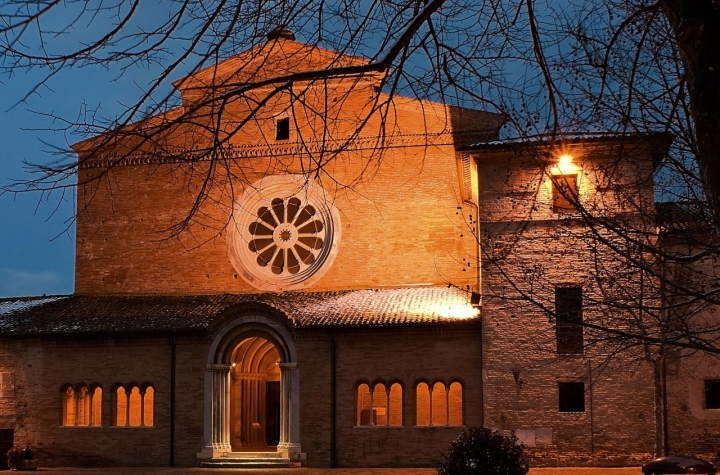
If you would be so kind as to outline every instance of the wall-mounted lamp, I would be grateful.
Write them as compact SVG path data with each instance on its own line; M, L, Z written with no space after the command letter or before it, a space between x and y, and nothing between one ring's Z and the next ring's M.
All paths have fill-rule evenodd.
M561 175L576 174L578 171L578 166L573 163L573 156L568 154L563 154L559 156L557 166L552 168L552 173L555 175Z

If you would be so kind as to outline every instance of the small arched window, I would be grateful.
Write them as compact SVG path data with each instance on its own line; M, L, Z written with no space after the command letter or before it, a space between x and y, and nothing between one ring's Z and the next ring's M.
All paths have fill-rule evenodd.
M154 425L154 389L151 385L141 389L138 385L133 385L126 388L119 386L116 391L116 426L145 427Z
M100 426L102 419L102 391L101 387L89 388L83 385L75 388L68 386L61 391L62 395L62 426Z
M442 382L437 382L432 386L431 401L432 414L431 418L433 426L442 426L447 425L447 407L448 409L446 387Z
M74 389L71 387L67 387L63 392L63 421L62 425L67 426L75 426L76 416L75 418L76 409L75 404Z
M398 382L391 385L389 397L389 408L388 425L393 426L403 426L402 411L402 387Z
M116 391L116 426L123 426L127 425L128 418L127 417L128 399L125 388L119 386Z
M416 426L426 426L430 425L430 393L428 385L422 381L416 387Z
M357 425L370 425L371 417L371 411L372 407L369 385L363 383L358 386L357 393Z
M384 383L378 382L372 387L365 383L359 385L357 391L357 425L370 426L391 426L402 425L402 388L400 384L396 383L391 386L390 391L387 390Z
M437 426L462 425L463 389L461 383L457 382L453 382L448 389L443 382L437 382L430 388L426 383L422 382L416 386L416 405L417 409L416 418L416 426Z
M449 419L448 424L456 426L463 425L463 393L462 386L458 381L451 383L448 395Z

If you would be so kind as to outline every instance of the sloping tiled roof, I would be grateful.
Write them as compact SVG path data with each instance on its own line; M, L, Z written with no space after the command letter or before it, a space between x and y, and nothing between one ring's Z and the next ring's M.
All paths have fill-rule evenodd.
M196 72L182 79L176 81L172 84L181 90L191 88L227 85L237 86L242 84L255 83L276 77L280 77L307 71L317 71L335 68L364 65L370 63L369 59L356 57L308 44L282 38L269 41Z
M283 293L164 296L67 296L46 298L0 299L0 336L103 334L158 334L162 333L197 334L210 330L214 321L231 307L257 303L265 304L284 313L296 328L341 327L384 327L413 325L446 324L477 319L479 312L470 305L466 293L449 287L424 287L415 288L329 292L289 292Z

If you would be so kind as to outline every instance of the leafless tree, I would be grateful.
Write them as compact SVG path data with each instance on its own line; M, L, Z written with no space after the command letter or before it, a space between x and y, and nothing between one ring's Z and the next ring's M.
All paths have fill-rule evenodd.
M101 137L84 142L85 157L93 157L122 141L124 148L93 181L112 171L118 161L150 144L159 147L171 127L185 123L202 130L203 142L191 154L162 150L206 178L184 220L169 230L176 235L204 217L198 211L211 196L217 173L231 173L223 151L231 138L255 119L264 105L284 93L299 107L311 86L339 77L372 75L385 95L366 109L346 143L358 138L374 117L388 119L389 104L396 95L431 99L441 103L500 113L508 119L502 135L522 140L544 133L551 142L568 133L603 131L618 135L672 134L671 149L660 158L653 173L655 199L669 204L671 220L661 221L659 234L654 210L636 209L639 220L622 219L590 208L580 210L584 223L581 232L589 253L618 255L613 267L595 269L590 304L597 317L584 323L597 345L612 340L616 350L636 348L662 356L667 346L718 354L716 322L694 318L720 302L720 276L706 270L718 257L717 235L720 225L720 4L717 0L663 0L523 1L455 0L291 1L101 0L92 4L81 0L7 0L0 8L0 72L8 76L27 70L41 70L46 77L28 87L27 95L41 92L62 70L98 66L127 75L137 66L156 68L159 74L118 118L102 118L91 107L79 118L55 117L60 129L80 139ZM279 25L293 31L302 41L337 51L337 55L317 69L218 85L215 92L180 110L170 80L197 72L242 51L261 51L267 35ZM15 182L4 191L39 190L48 194L67 187L67 177L76 175L79 164L70 150L57 150L68 154L58 162L38 165L40 176ZM543 268L531 268L522 282L507 277L514 294L554 318L549 286L541 292ZM512 246L486 246L483 263L502 273ZM308 163L307 173L325 175L337 153L343 150L343 142ZM328 108L313 112L323 125L307 140L325 140L332 135ZM251 104L246 115L229 122L221 120L227 104L235 101ZM238 68L251 68L261 57L246 56ZM662 301L647 301L637 296L662 295ZM692 222L691 229L675 225Z

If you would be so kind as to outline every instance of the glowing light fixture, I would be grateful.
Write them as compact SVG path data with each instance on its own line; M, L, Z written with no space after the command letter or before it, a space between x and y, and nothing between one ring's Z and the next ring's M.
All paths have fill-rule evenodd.
M552 174L558 174L562 175L573 174L577 173L578 169L577 165L573 164L573 156L569 154L564 153L559 156L557 166L552 169Z

